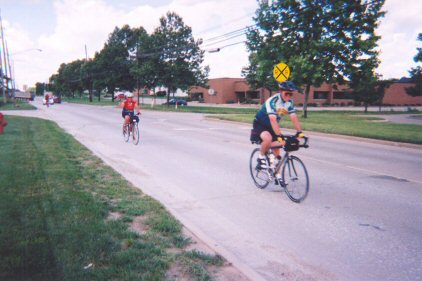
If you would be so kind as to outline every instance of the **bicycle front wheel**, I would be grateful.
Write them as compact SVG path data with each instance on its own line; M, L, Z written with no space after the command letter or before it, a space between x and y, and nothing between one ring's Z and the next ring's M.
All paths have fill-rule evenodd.
M132 126L132 140L135 145L137 145L139 142L139 132L138 123L136 122L134 122Z
M250 173L252 178L254 182L257 187L262 189L266 187L269 183L271 181L268 170L258 169L257 165L258 161L258 157L260 153L260 149L258 148L257 148L252 151L252 153L250 159Z
M299 158L295 156L289 156L285 162L282 169L282 176L286 192L289 198L294 202L299 203L303 201L306 197L308 193L309 189L309 179L307 171L305 166Z
M129 125L125 125L123 128L123 137L126 142L128 142L130 133L129 129Z

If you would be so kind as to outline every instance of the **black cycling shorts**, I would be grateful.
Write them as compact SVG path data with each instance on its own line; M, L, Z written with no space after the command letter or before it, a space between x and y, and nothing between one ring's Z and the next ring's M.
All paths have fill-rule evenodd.
M126 115L130 115L128 116L133 117L135 113L133 112L135 111L130 111L123 109L122 113L122 117L125 118Z
M257 135L260 141L259 143L263 141L262 140L260 137L261 133L265 131L268 131L272 136L272 141L277 141L278 136L276 134L271 127L266 126L258 121L257 119L254 119L253 124L253 128L252 132L251 137L252 138L252 134L253 134ZM251 141L253 140L251 138Z

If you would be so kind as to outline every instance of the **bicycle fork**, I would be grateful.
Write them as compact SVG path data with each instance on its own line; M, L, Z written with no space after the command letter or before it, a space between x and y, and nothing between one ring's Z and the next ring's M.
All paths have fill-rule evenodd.
M288 159L282 159L284 160L279 160L279 161L275 167L274 171L272 171L273 174L275 179L275 183L276 185L280 185L281 187L285 188L287 185L282 178L280 169L281 170L284 162L285 164L287 160L288 162ZM277 174L278 172L280 176L278 177L277 178Z

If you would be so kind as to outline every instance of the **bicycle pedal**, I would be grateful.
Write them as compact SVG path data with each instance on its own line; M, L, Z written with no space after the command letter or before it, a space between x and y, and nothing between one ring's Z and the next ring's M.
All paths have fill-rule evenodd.
M275 185L280 185L282 187L286 187L287 186L285 182L281 179L277 179L276 177Z

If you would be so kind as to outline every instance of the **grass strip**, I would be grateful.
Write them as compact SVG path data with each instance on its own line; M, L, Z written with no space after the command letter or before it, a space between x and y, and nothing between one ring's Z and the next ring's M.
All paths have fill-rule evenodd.
M165 105L157 104L153 107L148 103L140 104L141 110L165 111L172 112L188 112L195 113L218 114L231 114L236 113L241 114L254 113L258 110L254 108L234 108L226 107L228 108L220 107L198 106L180 106L176 109L174 105L170 106ZM99 101L94 99L93 102L89 102L89 100L85 98L80 99L78 98L73 99L71 98L67 98L62 101L80 104L86 104L96 106L111 106L118 107L120 102L116 99L113 103L111 100L103 100Z
M410 124L401 124L382 122L375 122L383 119L370 116L365 116L360 112L348 112L326 111L317 111L313 112L308 112L308 118L303 118L299 117L303 131L314 131L327 133L354 136L361 137L407 143L422 144L422 125ZM208 117L224 120L234 121L252 124L255 114L228 114L226 115L216 115ZM282 128L294 129L288 115L280 123ZM371 111L370 115L375 115Z
M0 110L34 110L37 108L35 107L26 101L22 101L18 100L15 102L17 103L11 102L4 103L3 101L0 101Z
M207 268L209 264L203 259L220 260L219 256L206 257L199 254L184 254L184 249L191 241L182 235L182 225L166 211L160 203L142 193L71 137L65 133L52 122L34 118L15 117L10 116L6 134L0 135L0 280L165 280L168 271L172 264L182 264L182 274L190 274L194 280L196 275L205 276L195 280L211 280ZM177 248L183 254L173 254Z

